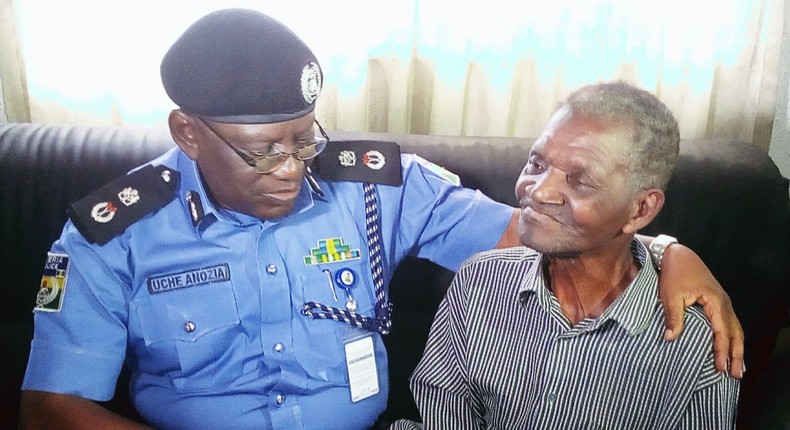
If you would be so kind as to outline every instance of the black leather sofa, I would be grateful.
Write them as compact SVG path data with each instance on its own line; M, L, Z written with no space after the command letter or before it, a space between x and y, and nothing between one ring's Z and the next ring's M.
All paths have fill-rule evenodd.
M683 140L678 166L668 189L667 205L645 234L669 233L697 251L730 295L746 332L747 375L742 384L740 428L790 428L790 422L790 349L787 338L777 336L788 323L788 292L790 288L790 222L787 181L764 153L750 145L730 140ZM3 364L0 368L0 428L15 428L20 387L32 335L32 310L47 250L58 236L66 219L66 207L72 202L174 146L166 129L0 123L0 295L0 343L3 353ZM400 266L389 291L394 305L394 329L385 339L390 353L392 384L390 405L383 418L418 418L406 381L419 359L436 306L453 274L424 260L409 259ZM430 136L384 133L331 132L332 139L373 139L399 142L404 152L415 152L459 174L465 186L479 189L499 201L514 204L513 184L526 158L531 139ZM107 406L128 416L136 417L121 381L116 397Z

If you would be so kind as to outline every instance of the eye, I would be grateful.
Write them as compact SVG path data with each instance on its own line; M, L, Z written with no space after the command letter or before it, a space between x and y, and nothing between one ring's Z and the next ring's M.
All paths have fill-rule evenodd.
M545 167L542 163L537 157L533 156L527 162L524 169L524 173L527 174L532 175L541 173L545 171Z
M249 150L249 152L252 156L257 157L265 157L272 156L277 154L277 152L274 148L274 144L268 144L264 149L260 150Z
M301 138L295 142L296 149L298 150L314 144L316 143L316 138L313 136L308 136L310 137L305 137Z
M594 188L591 183L587 178L580 174L570 173L566 175L566 183L575 188Z

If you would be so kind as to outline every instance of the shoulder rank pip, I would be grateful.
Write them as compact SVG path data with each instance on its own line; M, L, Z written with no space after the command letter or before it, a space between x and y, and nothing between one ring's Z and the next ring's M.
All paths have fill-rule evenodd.
M316 163L316 169L324 180L364 182L397 186L402 184L402 174L399 145L394 142L359 140L352 141L330 141L325 149L319 156Z
M131 225L146 215L165 206L169 202L173 200L180 177L179 172L166 166L155 166L147 165L104 186L91 194L72 204L67 211L70 218L81 233L89 242L103 245L126 230Z

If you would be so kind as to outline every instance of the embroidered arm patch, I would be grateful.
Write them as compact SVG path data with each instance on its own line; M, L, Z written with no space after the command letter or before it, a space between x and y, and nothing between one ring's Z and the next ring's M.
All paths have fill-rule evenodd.
M443 167L436 164L421 157L422 156L415 155L415 159L417 160L419 164L436 174L450 183L456 186L461 186L461 181L459 176Z
M36 297L35 311L54 312L60 312L62 308L70 263L70 257L66 254L59 254L50 252L47 256L39 290Z

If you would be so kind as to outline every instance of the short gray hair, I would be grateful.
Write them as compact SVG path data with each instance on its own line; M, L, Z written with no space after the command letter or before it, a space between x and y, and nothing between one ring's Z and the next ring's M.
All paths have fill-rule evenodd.
M679 152L679 130L677 122L672 113L657 97L648 92L621 81L591 84L574 91L560 106L569 108L572 113L595 118L633 125L633 144L628 150L630 181L634 187L634 191L654 187L664 190L669 180Z

